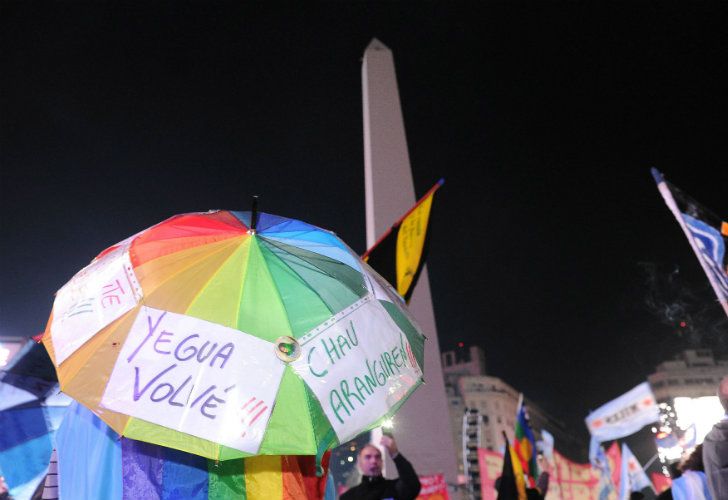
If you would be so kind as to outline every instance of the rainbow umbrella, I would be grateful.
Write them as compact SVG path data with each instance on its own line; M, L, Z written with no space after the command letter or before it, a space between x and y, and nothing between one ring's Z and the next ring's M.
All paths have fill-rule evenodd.
M389 418L422 381L424 338L398 294L333 233L297 220L256 212L214 211L177 215L106 249L58 291L43 341L55 365L62 390L94 412L120 435L219 460L258 455L318 455Z

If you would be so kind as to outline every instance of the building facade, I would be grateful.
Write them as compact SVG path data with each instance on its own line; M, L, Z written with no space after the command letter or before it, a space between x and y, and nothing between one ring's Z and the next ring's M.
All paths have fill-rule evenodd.
M673 360L669 360L659 364L654 373L648 376L648 381L658 402L670 402L678 397L698 398L702 397L715 396L718 385L721 379L728 374L728 360L716 360L711 349L696 349L682 351Z
M514 438L516 415L520 392L498 377L487 375L484 352L480 347L472 346L468 349L462 348L455 351L442 352L442 363L450 410L451 430L454 442L461 444L461 451L458 455L458 471L463 476L467 473L467 458L473 455L472 450L467 450L468 436L464 434L467 428L464 424L464 415L475 414L479 416L479 428L477 434L479 447L494 451L500 451L504 445L504 432L511 443ZM586 459L586 446L570 433L562 422L547 413L528 397L524 397L530 419L530 423L537 440L541 440L541 430L546 430L554 436L555 448L561 453L572 459L581 461Z

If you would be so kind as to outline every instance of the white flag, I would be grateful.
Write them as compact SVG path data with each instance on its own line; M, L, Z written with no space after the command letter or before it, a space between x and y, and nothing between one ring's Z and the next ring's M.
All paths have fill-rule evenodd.
M644 382L623 395L609 402L589 414L585 420L590 433L597 441L602 442L621 438L633 434L646 425L659 420L659 410L654 396L648 383Z

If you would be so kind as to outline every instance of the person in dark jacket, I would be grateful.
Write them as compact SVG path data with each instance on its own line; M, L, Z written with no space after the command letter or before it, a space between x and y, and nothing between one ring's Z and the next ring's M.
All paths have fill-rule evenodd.
M392 436L383 434L381 442L394 462L398 473L398 479L385 479L382 475L382 455L378 448L372 444L368 444L362 448L358 456L357 464L362 474L362 480L360 484L350 489L341 495L340 500L378 500L382 499L413 500L418 496L421 486L417 474L412 466L398 450L396 442Z
M728 375L721 380L717 394L725 412L726 412L722 419L714 425L712 429L706 436L703 443L703 463L707 479L710 492L713 498L718 500L723 499L728 499Z

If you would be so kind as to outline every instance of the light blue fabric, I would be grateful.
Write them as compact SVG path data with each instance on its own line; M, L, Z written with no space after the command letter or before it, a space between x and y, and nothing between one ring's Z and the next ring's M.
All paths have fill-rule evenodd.
M69 408L56 436L56 447L58 459L59 485L59 498L70 499L95 499L122 500L121 447L118 435L90 411L75 401Z
M52 451L51 437L45 434L0 452L0 467L8 485L10 495L17 500L25 500L29 499L41 480L45 477Z
M671 489L674 500L713 500L708 487L707 478L703 471L686 470L680 477L673 480Z
M645 488L651 488L652 484L644 471L643 467L639 463L625 442L622 446L619 497L620 500L628 500L632 491L638 492Z
M309 232L303 237L299 234L287 236L290 233L276 233L272 235L267 234L263 235L267 240L280 242L287 245L303 249L332 259L345 264L357 271L362 272L358 257L353 255L349 249L343 248L339 240L332 235L319 231L314 233Z
M327 478L324 496L324 500L337 500L336 487L335 481L332 474L330 470L327 476Z

